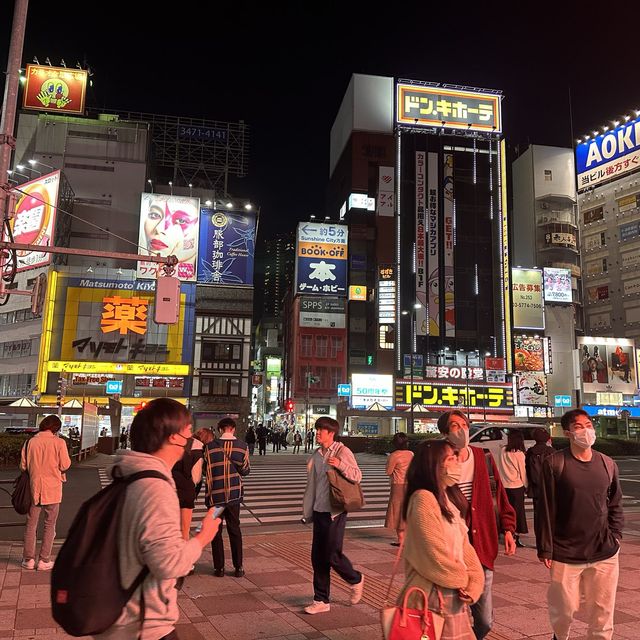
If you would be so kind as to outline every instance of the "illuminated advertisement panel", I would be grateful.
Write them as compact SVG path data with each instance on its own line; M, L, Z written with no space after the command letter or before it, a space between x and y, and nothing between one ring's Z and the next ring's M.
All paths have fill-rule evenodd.
M33 110L70 114L84 114L86 89L88 72L84 70L53 67L46 65L28 64L26 68L25 81L23 92L23 108Z
M461 129L473 131L498 132L502 131L500 95L487 93L438 87L398 83L396 89L396 115L398 124L414 127L435 127L447 129Z
M579 190L594 186L608 180L619 177L640 168L640 117L620 125L611 130L577 145L576 150L576 171Z
M353 408L367 409L372 405L377 403L388 409L393 408L393 376L389 375L371 374L352 374L351 391L351 404Z
M396 408L406 408L416 404L435 410L447 410L464 407L475 408L485 408L492 412L513 413L513 391L511 386L468 384L455 384L414 382L413 386L408 381L396 381L395 388L395 394Z
M345 225L304 222L298 225L297 234L296 257L296 293L316 295L330 295L347 296L347 265L348 229Z
M181 287L178 323L171 325L159 325L154 322L155 282L126 279L114 280L77 277L59 271L54 295L50 337L47 349L47 369L51 371L62 370L78 373L128 373L140 375L188 375L193 356L195 313L195 285L184 283Z
M55 230L56 212L60 179L60 172L57 171L22 184L12 192L16 199L14 215L10 222L14 242L48 247L52 245ZM35 251L17 251L17 272L48 265L51 261L52 254ZM5 240L9 239L5 233Z
M200 206L198 198L148 193L142 193L141 200L139 243L142 253L164 257L175 255L178 259L175 275L182 281L195 281L199 231ZM137 274L139 278L156 279L159 265L151 262L139 262Z
M529 329L544 329L543 277L543 270L513 268L512 273L513 320L514 328Z
M572 281L570 269L554 268L547 268L546 266L543 270L544 274L544 296L545 302L562 303L572 303Z
M201 209L197 279L199 283L208 284L253 286L256 223L256 215L251 212L226 212Z
M548 403L547 390L547 379L544 372L536 371L524 371L516 374L517 393L518 405L531 405L546 406Z
M577 339L580 356L583 389L585 393L617 392L635 395L637 389L635 363L635 342L631 339L582 336Z

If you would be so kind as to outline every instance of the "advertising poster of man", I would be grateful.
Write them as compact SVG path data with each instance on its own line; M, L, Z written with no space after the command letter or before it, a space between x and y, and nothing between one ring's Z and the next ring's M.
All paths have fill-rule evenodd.
M634 347L633 340L609 338L591 338L585 337L578 340L582 373L583 388L585 393L603 392L608 390L628 394L634 394L637 388L636 384L634 360Z
M142 252L163 257L174 255L179 259L175 276L184 281L195 281L199 231L200 208L198 198L143 193L141 199L141 208L139 242ZM150 262L139 262L137 274L139 278L156 279L158 271L158 264Z

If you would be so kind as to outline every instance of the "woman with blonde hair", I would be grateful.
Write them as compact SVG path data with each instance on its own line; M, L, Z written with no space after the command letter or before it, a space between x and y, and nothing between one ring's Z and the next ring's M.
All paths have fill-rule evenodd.
M484 585L484 574L480 561L468 538L468 530L464 520L466 507L464 497L456 485L460 478L461 466L451 445L445 440L432 440L420 445L407 473L407 490L403 510L406 523L404 546L405 574L406 580L398 599L398 604L402 603L406 591L412 587L419 587L428 595L428 609L444 616L444 626L440 640L475 640L470 619L469 606L481 597ZM414 592L407 603L410 608L423 608L422 597Z

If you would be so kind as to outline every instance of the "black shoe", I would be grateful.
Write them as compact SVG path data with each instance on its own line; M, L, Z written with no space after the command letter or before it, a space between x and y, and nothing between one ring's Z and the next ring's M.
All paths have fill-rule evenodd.
M516 538L515 543L517 548L525 548L528 546L521 542L519 538Z
M236 568L234 572L234 577L239 578L243 577L245 576L245 572L243 568L241 567L237 568Z
M400 545L400 543L398 542L391 542L390 545L395 547L399 547Z
M220 569L216 569L218 568L214 569L214 576L219 577L223 577L225 576L225 572L224 568Z

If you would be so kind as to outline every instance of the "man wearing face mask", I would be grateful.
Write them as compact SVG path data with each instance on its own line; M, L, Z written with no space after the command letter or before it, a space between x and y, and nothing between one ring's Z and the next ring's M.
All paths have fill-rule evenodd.
M205 503L207 507L225 507L221 517L225 520L230 542L235 577L244 577L242 537L240 526L240 507L243 500L243 485L242 478L250 473L250 465L248 445L235 437L236 422L231 418L224 418L218 422L219 437L206 445L204 452L204 464L206 483ZM212 542L212 551L215 577L225 577L224 561L224 551L221 528Z
M515 511L509 502L491 453L475 446L469 446L469 423L465 414L457 409L441 414L437 424L440 431L458 453L460 463L458 487L466 499L469 507L466 511L466 523L469 530L469 539L477 554L483 567L485 576L484 590L479 600L471 607L473 618L473 630L478 640L482 640L491 631L493 621L492 585L495 559L498 553L499 533L504 533L506 555L514 555L516 548L514 534L516 523ZM495 489L493 492L489 469L494 482Z
M538 557L550 571L551 580L548 592L549 616L555 640L567 640L574 615L578 610L583 595L588 619L588 638L607 640L613 638L613 619L619 570L618 556L624 523L622 496L617 466L611 458L592 449L597 437L589 416L581 408L565 413L561 419L563 429L570 442L570 447L547 457L543 464L543 480L537 537Z

